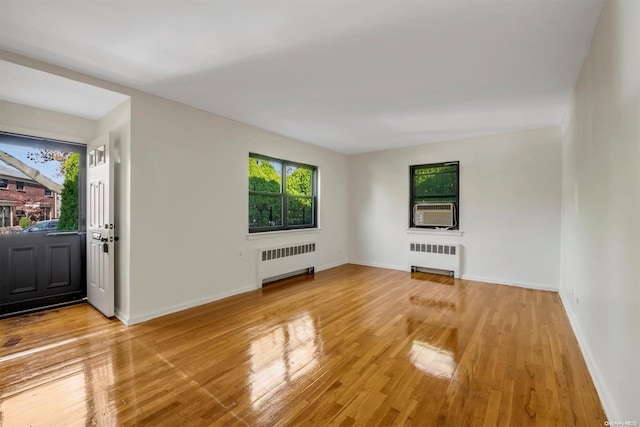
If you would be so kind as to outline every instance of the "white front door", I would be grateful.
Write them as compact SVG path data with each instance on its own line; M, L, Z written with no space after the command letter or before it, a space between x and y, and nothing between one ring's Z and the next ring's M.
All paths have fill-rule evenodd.
M87 149L87 278L87 296L89 303L108 317L114 316L114 253L115 247L114 240L114 186L113 182L114 161L112 157L113 137L109 135L104 135L89 143Z

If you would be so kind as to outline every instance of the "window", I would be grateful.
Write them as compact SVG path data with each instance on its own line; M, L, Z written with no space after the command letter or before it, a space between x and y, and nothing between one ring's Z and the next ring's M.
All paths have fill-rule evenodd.
M4 151L32 168L55 183L68 189L64 197L50 187L37 185L34 181L18 174L13 175L2 172L1 178L7 178L10 182L10 194L3 196L0 189L0 199L11 198L15 203L16 209L22 209L22 216L35 220L46 220L54 218L60 218L59 226L63 230L73 230L84 231L86 227L85 215L86 197L86 146L73 144L26 136L10 134L0 131L0 150ZM13 222L15 227L20 217L14 210ZM0 160L0 170L4 163ZM45 207L50 209L43 213ZM16 197L11 196L12 191ZM14 188L18 191L13 192Z
M249 233L306 228L317 228L317 199L316 192L317 168L313 166L272 158L256 154L250 154L248 166L249 184Z
M459 225L459 161L441 163L410 166L410 227L416 227L446 229L458 229Z
M42 207L41 210L41 220L51 220L51 208L49 207Z
M4 227L8 227L12 225L12 221L11 208L10 206L0 206L0 228Z
M48 229L48 223L44 222L40 222L35 224L30 227L29 227L28 231L31 232L43 231Z
M0 178L0 189L7 189L8 187L8 180L3 178Z

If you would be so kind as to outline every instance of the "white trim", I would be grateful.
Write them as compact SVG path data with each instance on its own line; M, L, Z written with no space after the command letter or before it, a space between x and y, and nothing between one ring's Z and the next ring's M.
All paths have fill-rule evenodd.
M73 136L52 132L14 126L0 124L0 132L3 132L20 135L49 139L62 142L77 143L75 144L87 145L90 139L90 138L85 139L80 137Z
M307 229L279 230L277 231L264 232L248 233L247 238L248 241L265 239L279 237L284 237L288 235L301 235L306 233L311 234L317 234L322 232L322 228L309 228Z
M183 303L174 305L150 312L139 315L129 317L127 323L124 323L128 326L147 321L155 318L174 313L209 303L232 296L256 290L255 285L252 285L217 294L208 297L190 301Z
M350 263L346 260L342 261L340 261L336 263L329 264L322 266L317 267L316 266L315 271L318 272L334 268L344 265L348 264Z
M116 318L122 322L125 326L129 326L130 324L129 317L121 313L116 310L115 315Z
M547 285L523 282L511 281L507 281L491 278L467 275L462 275L460 279L465 280L477 281L491 284L506 285L524 288L558 292L558 288L551 285ZM349 260L349 263L359 265L381 268L410 272L410 268L405 266L399 266L368 262L356 260Z
M533 283L526 282L512 281L508 281L486 277L482 277L469 275L461 275L461 279L466 280L475 281L493 284L513 286L517 287L540 290L558 292L558 287L553 285Z
M428 229L414 228L410 228L406 230L407 234L429 235L436 236L462 236L464 232L460 230L448 230Z
M388 269L394 270L398 270L402 271L409 272L409 269L405 266L400 266L390 265L378 263L373 263L364 261L356 260L349 260L348 263L353 264L372 267Z
M559 292L561 301L567 315L571 327L576 338L589 372L591 376L605 413L607 420L620 420L624 419L620 415L616 407L615 402L610 391L607 386L603 376L596 363L593 355L590 350L584 335L579 325L578 319L569 303L572 300L562 291Z

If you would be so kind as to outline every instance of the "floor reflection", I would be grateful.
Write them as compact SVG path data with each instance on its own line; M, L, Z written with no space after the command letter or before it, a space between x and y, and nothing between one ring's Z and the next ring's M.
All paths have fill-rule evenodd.
M37 358L38 353L49 349L51 345L37 347L15 355L15 359L6 362L14 364L15 374L37 366L41 369L37 375L24 378L19 387L13 390L0 389L0 425L30 426L28 425L89 425L93 424L111 425L115 420L113 389L116 384L111 352L104 348L110 345L99 341L91 341L72 345L60 346L58 353L49 357ZM76 355L79 351L84 351L95 356L80 360Z
M86 419L88 412L86 401L86 383L85 372L81 370L33 388L29 388L9 397L3 396L0 402L0 422L4 418L6 425L25 426L43 425L42 413L47 414L46 425L71 425L70 420Z
M424 285L429 286L430 292L424 292L415 293L409 297L410 308L407 312L406 327L407 334L414 337L411 346L408 351L408 357L415 367L431 377L443 379L451 379L457 368L459 360L458 347L458 331L460 320L466 309L465 298L465 292L460 282L448 277L415 273L418 277L412 275L412 279L417 278L424 281Z
M87 405L90 409L92 417L100 419L99 424L115 422L115 411L113 389L115 382L113 362L110 351L101 356L99 363L85 364L85 376L87 395ZM99 347L100 343L95 343L95 347Z
M305 313L283 325L279 325L251 344L251 372L249 380L251 391L251 401L255 411L267 403L272 404L277 392L297 379L314 370L317 366L319 356L321 352L321 341L314 320L308 313Z
M454 356L454 353L443 348L435 346L419 340L414 340L410 352L410 358L415 367L429 375L437 378L450 379L457 367L457 363Z

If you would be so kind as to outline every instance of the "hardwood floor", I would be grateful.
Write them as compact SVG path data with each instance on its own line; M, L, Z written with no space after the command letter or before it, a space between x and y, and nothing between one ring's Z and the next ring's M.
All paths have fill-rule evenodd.
M297 279L129 327L116 320L107 320L86 304L0 321L0 426L139 425L242 425L257 426L288 425L351 425L552 426L557 425L602 426L606 418L557 293L453 279L439 276L348 265L317 273L314 279Z

